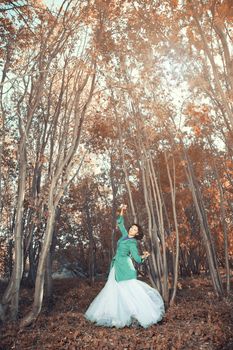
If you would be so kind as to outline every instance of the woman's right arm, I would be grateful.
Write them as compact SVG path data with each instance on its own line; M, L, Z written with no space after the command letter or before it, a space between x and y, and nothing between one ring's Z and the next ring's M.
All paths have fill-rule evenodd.
M120 214L117 219L117 224L121 232L122 236L122 237L126 237L128 236L128 232L125 227L124 224L124 216L123 216L125 211L127 208L126 204L125 206L124 204L121 208Z

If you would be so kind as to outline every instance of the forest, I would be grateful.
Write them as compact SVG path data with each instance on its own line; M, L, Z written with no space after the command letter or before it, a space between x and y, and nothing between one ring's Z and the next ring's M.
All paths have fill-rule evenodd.
M229 350L233 348L233 116L233 0L0 0L0 350L15 349L82 349ZM99 327L87 321L84 316L85 310L105 284L120 235L116 223L122 203L126 203L128 208L125 218L127 228L132 222L141 224L145 237L139 244L139 251L149 250L150 256L142 265L135 264L139 278L158 290L164 301L167 310L162 321L146 329L129 327L123 329Z

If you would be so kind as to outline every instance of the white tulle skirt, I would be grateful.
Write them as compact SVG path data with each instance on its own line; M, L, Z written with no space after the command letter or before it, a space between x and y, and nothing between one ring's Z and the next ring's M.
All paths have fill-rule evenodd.
M85 314L86 318L97 325L101 326L123 328L121 327L129 326L136 321L140 325L145 328L149 327L150 325L155 324L161 320L165 312L163 300L158 291L151 287L146 283L136 279L118 282L115 279L115 269L113 265L107 281L104 287L90 305Z

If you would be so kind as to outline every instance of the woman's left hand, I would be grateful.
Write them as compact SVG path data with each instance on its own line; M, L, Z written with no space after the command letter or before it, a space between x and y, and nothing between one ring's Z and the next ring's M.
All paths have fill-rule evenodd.
M142 258L144 258L144 259L150 256L150 253L148 251L144 251L143 254Z

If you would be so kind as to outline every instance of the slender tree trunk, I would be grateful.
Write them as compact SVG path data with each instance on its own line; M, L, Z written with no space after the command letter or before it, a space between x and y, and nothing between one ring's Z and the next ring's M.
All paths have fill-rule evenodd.
M27 282L30 287L34 287L35 286L36 272L35 252L34 247L33 249L33 244L32 241L28 249L28 253L29 267L28 273Z
M1 79L0 84L0 113L1 111L0 120L0 228L1 230L2 220L2 211L3 207L2 198L2 168L3 152L3 148L5 140L6 132L5 128L6 116L6 112L4 106L4 84L10 64L11 51L11 47L12 43L11 42L8 44L5 62L2 71Z
M91 285L94 285L95 279L95 244L93 234L93 229L91 221L90 209L89 208L88 203L85 204L85 208L87 223L87 227L89 242L89 276ZM87 194L86 194L87 196L89 195Z
M23 213L25 192L26 170L25 144L25 139L23 138L20 143L19 152L19 158L20 156L19 165L19 178L18 193L16 214L15 231L15 245L14 243L15 260L12 275L8 286L4 294L2 301L3 309L7 310L7 307L10 302L10 311L11 319L15 320L17 316L18 312L19 300L19 292L20 284L23 273L23 246L22 223Z
M56 246L57 238L57 233L56 224L59 220L60 214L60 208L57 208L56 211L55 216L55 220L53 228L52 240L49 252L48 258L46 264L45 283L45 297L48 303L49 302L50 303L52 301L53 297L53 283L52 272L53 260Z
M173 161L173 180L172 182L171 174L166 153L165 154L165 159L167 170L169 181L171 191L172 207L174 221L176 236L176 245L175 260L173 276L173 290L172 295L170 300L170 304L171 306L174 302L175 298L177 289L178 278L178 274L179 254L179 238L178 225L176 211L176 194L175 173L175 167L174 158Z
M53 289L52 272L52 255L51 250L50 250L47 257L46 261L45 274L45 292L44 294L47 305L48 304L51 302L53 293Z
M220 182L219 175L216 166L215 167L215 173L217 181L220 194L220 205L221 219L224 237L224 251L225 261L226 275L227 287L226 285L227 294L231 293L230 292L230 268L229 263L228 244L228 236L226 220L225 205L224 195L222 186Z
M223 294L222 284L217 264L216 252L215 251L212 240L209 230L207 221L206 216L203 205L201 202L201 197L198 186L196 182L193 170L187 155L186 153L187 168L186 173L188 179L194 202L197 212L201 228L201 232L203 237L203 241L206 249L210 273L215 291L218 296L222 296Z
M151 254L151 261L149 264L150 268L149 273L150 271L150 278L154 285L156 284L157 288L166 300L167 302L167 295L165 295L164 290L167 288L164 288L164 267L162 261L160 249L158 236L157 234L158 228L156 224L153 212L153 208L151 206L151 198L150 200L151 195L149 191L151 184L146 174L149 174L148 169L148 165L146 165L146 161L142 155L141 162L142 179L144 198L148 219L148 230L151 243L152 247Z
M213 21L214 25L214 28L221 41L222 46L225 60L226 70L226 79L228 82L230 86L231 90L233 90L233 69L232 60L225 33L224 32L221 25L217 22L219 21ZM213 17L214 17L214 13L212 12Z
M114 180L114 176L113 171L114 167L113 160L113 156L111 153L110 158L110 180L112 192L113 199L112 200L112 227L111 246L111 254L109 264L114 254L115 256L115 243L116 225L116 214L117 210L116 203L117 187Z
M48 216L46 230L44 236L44 241L42 247L38 265L37 272L35 287L34 300L32 310L20 323L21 327L27 326L28 325L35 321L39 314L41 310L43 300L44 290L45 273L48 256L51 245L53 233L55 215L54 198L54 188L56 184L52 183L50 189L48 208Z
M122 137L122 130L115 104L114 105L114 109L116 120L118 131L118 135L120 152L122 161L122 168L125 176L124 176L126 184L127 190L127 191L129 198L130 206L133 218L134 223L137 223L137 217L133 200L131 188L129 180L129 176L128 174L127 167L125 159L124 148Z
M152 160L150 155L148 155L149 160L146 160L147 168L147 172L149 177L148 182L152 183L152 192L154 196L154 200L156 204L156 210L158 219L159 227L159 232L160 236L159 237L161 242L162 250L162 274L161 278L162 282L162 288L163 292L162 292L165 303L168 304L169 300L168 276L167 256L167 252L165 238L164 222L163 213L163 203L161 194L156 175L154 169ZM152 218L154 218L154 214L153 209L152 207L151 210ZM158 235L154 240L158 241ZM155 221L155 219L152 220Z
M217 93L219 94L220 98L225 110L232 127L233 129L233 114L231 108L229 104L229 100L226 96L221 85L221 80L219 72L208 44L208 42L204 32L202 28L195 9L195 4L193 7L192 5L193 17L195 22L197 26L199 32L201 36L205 51L209 60L212 70L215 84ZM216 28L218 35L221 35L219 31L216 26ZM229 77L232 78L232 76Z

